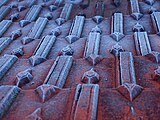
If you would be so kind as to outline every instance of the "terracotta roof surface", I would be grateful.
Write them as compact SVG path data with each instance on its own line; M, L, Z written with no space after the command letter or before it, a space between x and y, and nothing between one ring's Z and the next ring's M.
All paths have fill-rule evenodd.
M160 0L0 0L0 120L160 120Z

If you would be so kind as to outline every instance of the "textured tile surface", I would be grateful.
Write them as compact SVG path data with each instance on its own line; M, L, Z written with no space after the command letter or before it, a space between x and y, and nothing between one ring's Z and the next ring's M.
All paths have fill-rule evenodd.
M0 0L0 119L5 120L160 120L160 29L160 0Z

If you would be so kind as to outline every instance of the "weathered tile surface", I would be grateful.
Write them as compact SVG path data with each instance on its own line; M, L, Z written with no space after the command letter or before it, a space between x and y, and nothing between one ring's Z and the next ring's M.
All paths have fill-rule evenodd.
M0 120L91 120L160 120L160 29L160 0L0 0Z

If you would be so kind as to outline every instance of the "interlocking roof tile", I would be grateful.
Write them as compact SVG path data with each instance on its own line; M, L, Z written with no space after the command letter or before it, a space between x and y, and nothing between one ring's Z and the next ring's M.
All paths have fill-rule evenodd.
M0 120L160 120L160 0L0 0Z

